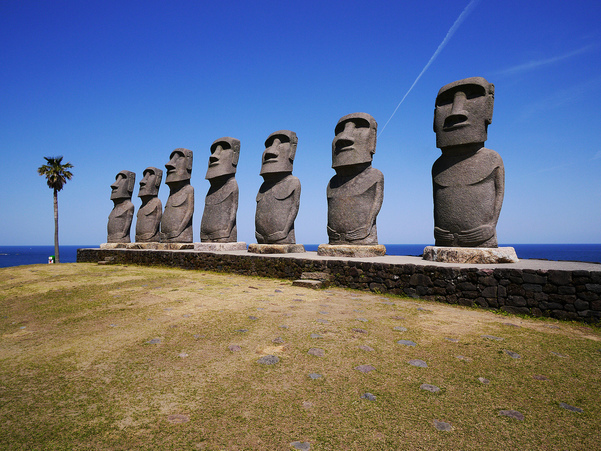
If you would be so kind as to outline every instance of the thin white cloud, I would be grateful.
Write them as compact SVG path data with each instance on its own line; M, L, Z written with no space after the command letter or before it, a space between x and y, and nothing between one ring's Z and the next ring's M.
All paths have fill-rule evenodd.
M388 120L380 130L378 137L380 136L401 105L422 76L444 48L459 27L471 11L477 4L480 0L471 0L463 10L459 16L455 21L447 33L445 37L427 63L403 97L393 112Z
M573 57L587 53L598 47L597 45L589 45L567 53L549 58L534 60L496 72L495 75L504 76L509 76L531 71L547 66L555 64Z
M599 152L598 150L594 156L593 156L592 160L594 160L601 159L601 149Z

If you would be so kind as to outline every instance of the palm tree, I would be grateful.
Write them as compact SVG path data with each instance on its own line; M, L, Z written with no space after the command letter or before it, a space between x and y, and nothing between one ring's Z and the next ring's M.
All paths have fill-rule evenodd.
M73 168L73 165L68 162L62 165L63 156L58 156L56 157L44 157L47 163L39 167L37 171L40 176L46 176L49 188L53 189L54 209L55 232L54 241L56 262L60 263L59 252L58 217L58 191L61 191L67 180L71 180L73 175L68 169Z

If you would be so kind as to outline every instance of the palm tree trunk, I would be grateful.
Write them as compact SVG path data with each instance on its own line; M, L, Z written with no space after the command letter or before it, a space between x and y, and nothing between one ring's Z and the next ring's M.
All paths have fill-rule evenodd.
M54 190L54 210L55 232L54 236L55 258L55 262L60 263L59 251L59 247L58 216L58 192L56 188Z

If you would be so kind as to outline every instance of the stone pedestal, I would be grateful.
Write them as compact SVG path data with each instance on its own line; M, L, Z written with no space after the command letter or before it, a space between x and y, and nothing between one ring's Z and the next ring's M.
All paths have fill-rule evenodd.
M159 247L161 243L157 242L138 242L134 243L128 243L126 247L128 249L146 249L155 250L159 249Z
M386 253L386 249L384 245L338 245L322 244L318 246L318 255L323 256L346 257L375 257L384 256Z
M248 250L249 253L266 254L274 254L297 253L304 253L306 248L301 244L263 244L253 243L249 245Z
M196 242L193 247L195 251L215 252L228 251L233 251L246 250L247 246L246 242L234 242L222 243Z
M423 256L424 260L449 263L493 264L504 263L517 263L519 260L513 247L485 248L449 247L428 246L424 249Z
M194 243L157 243L157 250L193 250L194 248Z
M100 249L125 249L127 248L127 244L131 244L129 243L104 243L100 244Z

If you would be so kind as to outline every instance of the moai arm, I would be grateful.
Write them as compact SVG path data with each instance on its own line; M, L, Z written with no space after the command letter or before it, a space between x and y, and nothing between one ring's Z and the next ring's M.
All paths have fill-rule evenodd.
M164 237L167 239L172 239L177 237L181 235L184 230L190 225L194 210L194 188L188 184L187 186L183 188L185 191L185 201L181 203L186 207L185 213L177 227L173 232Z
M494 214L493 223L496 227L499 217L504 197L505 176L503 162L501 165L495 169L494 179L495 181L495 197Z

